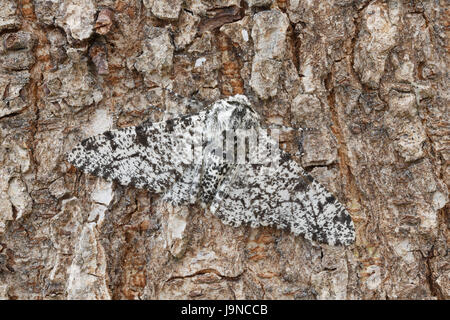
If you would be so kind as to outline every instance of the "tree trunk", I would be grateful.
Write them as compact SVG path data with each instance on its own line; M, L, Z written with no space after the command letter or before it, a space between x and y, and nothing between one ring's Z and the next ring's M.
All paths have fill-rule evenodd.
M448 9L445 1L263 0L154 0L136 1L114 0L0 0L0 297L7 299L163 299L448 299L450 294L448 186L450 182L448 67ZM228 227L206 210L196 206L175 208L160 204L159 197L144 190L118 185L74 169L63 156L83 139L110 129L136 125L147 119L159 121L196 111L188 97L206 106L218 99L235 94L246 94L266 123L315 129L306 131L301 141L303 154L297 160L350 210L356 229L356 242L347 248L320 245L274 228ZM283 147L294 154L299 152L299 137L286 135Z

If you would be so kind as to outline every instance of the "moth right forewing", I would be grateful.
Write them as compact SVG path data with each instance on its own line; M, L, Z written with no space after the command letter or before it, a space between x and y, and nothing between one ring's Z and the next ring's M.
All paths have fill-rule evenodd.
M235 226L247 224L253 227L261 226L272 226L290 231L296 235L302 235L307 239L334 245L344 244L349 246L354 240L354 227L349 214L345 208L337 201L335 197L310 176L307 172L286 153L280 150L279 155L265 163L255 164L247 163L238 165L232 169L219 186L216 194L210 206L210 211L225 223ZM274 160L278 161L278 165L273 165ZM270 138L266 141L270 142Z

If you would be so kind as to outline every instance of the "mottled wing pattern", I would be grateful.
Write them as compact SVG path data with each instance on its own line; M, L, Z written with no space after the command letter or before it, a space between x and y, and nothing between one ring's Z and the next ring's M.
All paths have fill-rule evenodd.
M286 153L280 150L277 160L279 160L278 166L273 166L269 163L261 164L238 164L230 171L221 184L210 207L211 212L227 224L237 226L248 223L251 227L266 226L275 226L280 229L289 230L296 235L303 235L306 239L334 245L348 245L354 242L355 237L354 226L350 216L346 209L339 203L335 197L316 181Z
M333 245L347 245L354 242L355 235L353 223L347 210L326 190L286 153L280 150L275 140L268 135L266 130L261 128L258 115L250 108L248 99L243 96L235 96L216 102L208 111L156 123L146 122L140 126L108 131L83 141L68 154L67 160L85 172L127 185L144 188L154 193L163 193L162 200L177 205L199 202L210 207L210 211L227 224L237 226L248 223L251 227L266 226L275 226L316 241ZM230 129L237 131L231 139L222 139ZM237 158L230 162L223 161L225 157Z
M86 172L115 181L123 185L133 185L139 188L144 188L154 193L162 193L178 181L176 199L180 203L190 197L191 190L189 184L195 183L194 179L198 179L198 168L195 163L193 146L201 144L203 125L206 113L202 112L195 115L187 116L156 123L146 123L140 126L108 131L96 136L91 137L83 141L68 154L67 159L75 166ZM173 191L167 195L167 199L171 199L176 196Z
M175 206L189 203L190 204L194 204L197 200L198 195L200 191L200 188L202 164L198 164L196 163L185 170L183 174L165 193L162 199L163 201L168 202Z

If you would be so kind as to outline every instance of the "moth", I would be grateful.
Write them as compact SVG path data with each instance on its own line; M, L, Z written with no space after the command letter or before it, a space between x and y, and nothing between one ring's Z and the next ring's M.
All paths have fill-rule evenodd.
M249 225L254 228L261 226L270 226L289 231L296 235L301 235L309 240L332 245L351 245L355 239L354 225L350 215L343 205L308 173L287 153L279 148L277 139L273 137L263 125L259 114L255 112L246 96L237 95L214 102L209 108L197 113L159 122L145 122L138 126L108 131L82 141L67 156L67 160L82 171L117 182L122 185L146 189L156 194L161 194L161 200L176 206L183 205L200 204L226 224L234 226Z

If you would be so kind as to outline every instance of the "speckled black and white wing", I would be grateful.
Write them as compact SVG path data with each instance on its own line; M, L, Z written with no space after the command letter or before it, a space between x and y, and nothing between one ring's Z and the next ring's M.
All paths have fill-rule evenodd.
M303 235L306 239L333 245L349 245L355 241L355 231L351 217L348 212L340 202L312 177L286 153L280 150L278 157L272 154L274 161L279 161L276 167L272 163L248 164L238 164L231 169L220 185L210 207L210 211L226 224L237 226L248 223L251 227L272 226L290 231L296 235Z
M96 136L91 137L83 141L72 150L67 156L67 160L75 166L83 171L109 180L113 180L125 186L132 185L138 188L143 188L157 194L167 191L173 186L172 190L165 195L166 199L177 203L190 202L194 199L199 180L199 172L201 165L197 163L195 146L201 145L205 112L156 123L147 122L140 126L108 131Z
M253 110L248 99L241 94L214 102L208 110L196 114L156 123L146 122L139 126L109 131L84 140L68 154L67 159L74 165L84 171L122 184L144 188L156 194L163 193L161 199L175 206L198 202L205 206L225 223L237 226L248 224L253 227L270 226L288 230L307 239L334 245L350 245L355 239L354 227L349 213L336 199L307 173L286 153L279 149L277 141L269 136L261 126L259 115Z

